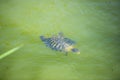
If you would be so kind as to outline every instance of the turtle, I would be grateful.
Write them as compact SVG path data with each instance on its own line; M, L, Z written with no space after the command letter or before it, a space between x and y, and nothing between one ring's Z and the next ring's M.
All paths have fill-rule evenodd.
M75 41L72 40L68 38L64 37L64 36L62 32L59 32L58 35L54 35L51 37L46 38L45 36L40 36L41 41L45 43L45 45L53 50L64 52L65 52L66 56L68 53L69 52L73 52L79 54L80 54L80 52L76 47L75 49L74 44L76 44Z

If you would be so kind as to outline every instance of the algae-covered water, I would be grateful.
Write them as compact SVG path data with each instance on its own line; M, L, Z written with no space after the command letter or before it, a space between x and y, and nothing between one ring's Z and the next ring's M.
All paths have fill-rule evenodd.
M120 51L120 21L120 13L119 8L120 0L0 0L0 57L6 53L10 55L5 56L0 59L0 80L120 80ZM58 33L59 32L63 32L66 37L70 38L76 42L75 46L79 49L81 53L80 55L70 53L66 57L63 52L54 51L46 47L42 42L39 37L41 35L50 36ZM12 49L15 50L8 51Z

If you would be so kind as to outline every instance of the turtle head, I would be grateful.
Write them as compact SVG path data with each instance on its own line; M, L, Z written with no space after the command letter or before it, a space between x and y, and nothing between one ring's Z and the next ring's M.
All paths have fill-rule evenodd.
M77 48L73 48L72 51L73 52L78 53L76 54L80 54L80 52Z

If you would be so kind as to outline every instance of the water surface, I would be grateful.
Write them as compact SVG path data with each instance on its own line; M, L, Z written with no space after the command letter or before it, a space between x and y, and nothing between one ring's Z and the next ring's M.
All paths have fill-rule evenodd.
M0 0L0 54L2 54L13 48L14 48L24 43L24 46L10 55L0 60L0 80L81 80L119 80L120 68L120 62L119 64L120 56L119 46L120 44L120 34L119 27L120 25L119 20L120 16L119 7L120 2L117 0L99 0L101 1L95 0ZM70 38L77 42L76 47L81 50L81 55L72 54L71 52L66 56L60 52L54 51L46 47L41 41L39 37L41 35L50 36L59 32L63 32L66 37Z

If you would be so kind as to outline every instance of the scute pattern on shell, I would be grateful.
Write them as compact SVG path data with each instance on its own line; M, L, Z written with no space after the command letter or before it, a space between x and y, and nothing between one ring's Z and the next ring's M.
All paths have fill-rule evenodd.
M49 38L45 38L44 36L41 36L41 40L46 44L46 46L54 50L60 51L67 52L66 49L68 47L73 45L74 44L76 43L70 39L66 38L65 39L62 33L58 33L60 34L53 36Z

